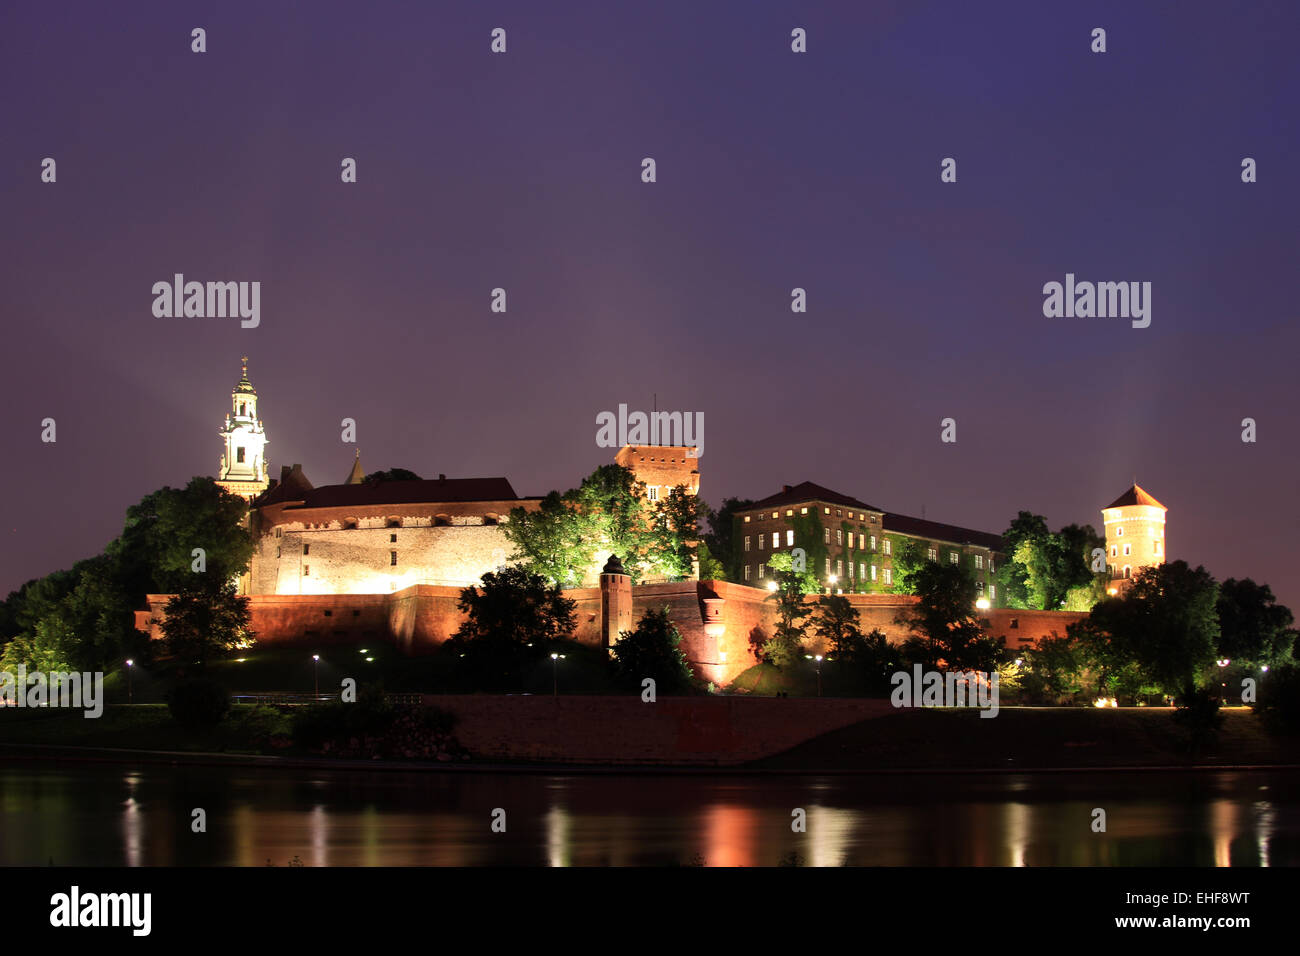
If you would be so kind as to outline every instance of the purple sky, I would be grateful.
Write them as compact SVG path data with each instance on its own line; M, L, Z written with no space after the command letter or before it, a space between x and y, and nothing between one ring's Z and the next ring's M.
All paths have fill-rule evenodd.
M1223 577L1253 576L1298 607L1295 482L1297 177L1297 5L1197 3L600 3L283 4L6 4L0 14L0 283L6 378L0 592L97 552L121 527L124 509L152 490L217 470L220 424L244 353L260 395L272 469L299 461L317 486L344 480L354 451L340 442L340 418L355 417L364 466L461 477L506 475L521 496L570 487L612 453L595 446L596 413L623 404L704 412L703 496L761 497L808 479L889 509L1000 532L1019 509L1100 527L1100 508L1137 480L1169 508L1168 552ZM179 272L198 280L260 280L262 325L250 331L233 319L155 319L150 286ZM1069 273L1091 281L1151 281L1152 321L1044 318L1042 286ZM339 182L342 157L358 159L359 183ZM789 52L792 27L808 29L808 54ZM509 53L488 52L494 26L507 28ZM790 290L808 289L809 313L791 314ZM958 183L940 183L940 159L957 158ZM489 292L505 286L510 311L490 313ZM208 53L190 53L192 27L207 28ZM1259 183L1240 182L1242 157L1258 160ZM1109 53L1088 51L1095 26L1107 28ZM957 419L958 443L941 444L939 421ZM1258 420L1259 443L1242 444L1240 421ZM40 183L40 161L57 159L58 183ZM657 160L658 183L640 183L640 160ZM58 443L40 442L42 418L57 419Z

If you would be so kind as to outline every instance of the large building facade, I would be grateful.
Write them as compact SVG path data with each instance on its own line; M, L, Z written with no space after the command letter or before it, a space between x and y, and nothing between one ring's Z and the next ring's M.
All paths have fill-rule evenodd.
M892 593L897 582L895 560L908 541L917 541L929 559L966 568L975 582L978 594L997 607L999 599L994 575L1003 558L1002 536L890 512L810 482L804 482L761 500L735 514L733 536L739 558L736 569L739 581L754 587L766 587L773 579L768 567L772 555L802 547L808 568L827 589L849 593Z

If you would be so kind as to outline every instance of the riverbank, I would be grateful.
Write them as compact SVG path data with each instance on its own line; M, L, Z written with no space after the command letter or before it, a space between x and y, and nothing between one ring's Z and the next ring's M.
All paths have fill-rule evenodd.
M778 773L858 773L1206 769L1289 767L1300 764L1300 740L1269 735L1247 708L1225 709L1223 728L1212 742L1194 753L1169 709L1002 708L995 719L981 718L976 710L895 710L884 701L715 698L662 699L652 706L633 698L582 697L538 698L472 696L429 699L456 716L455 736L472 756L464 761L342 760L253 739L253 709L236 708L225 723L202 733L186 732L172 722L163 706L109 707L101 718L89 721L73 713L0 714L0 751L14 758L164 763L231 763L254 766L328 769L557 770L620 772L697 770Z

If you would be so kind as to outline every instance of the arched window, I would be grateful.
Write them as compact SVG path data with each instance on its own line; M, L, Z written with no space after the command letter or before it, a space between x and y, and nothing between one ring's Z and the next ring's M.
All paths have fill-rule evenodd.
M342 527L345 529L357 529L359 526L359 522L357 518L344 518L342 522Z
M397 516L389 516L386 520L386 526L390 528L398 528L402 526L401 518Z
M1126 565L1123 569L1123 578L1128 579L1132 577L1132 571L1131 566Z
M451 525L451 520L449 516L444 514L439 514L434 517L433 526L438 527L446 527Z
M484 525L497 525L499 522L499 516L494 513L489 513L484 516L483 521Z

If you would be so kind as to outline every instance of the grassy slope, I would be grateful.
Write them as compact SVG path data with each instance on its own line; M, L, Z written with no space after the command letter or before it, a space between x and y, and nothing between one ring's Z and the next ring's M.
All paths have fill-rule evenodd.
M818 736L786 752L754 763L755 767L771 769L1034 768L1148 765L1300 763L1300 741L1267 735L1258 719L1246 708L1225 709L1223 727L1216 740L1192 758L1183 729L1173 722L1173 711L1161 708L1102 709L1082 708L1003 708L995 718L981 718L976 711L929 709L904 710Z

